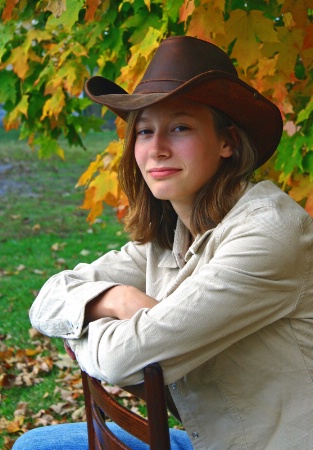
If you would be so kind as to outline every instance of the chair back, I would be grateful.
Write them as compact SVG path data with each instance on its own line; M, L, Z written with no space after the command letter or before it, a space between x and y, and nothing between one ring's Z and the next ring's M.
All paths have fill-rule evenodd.
M149 445L151 450L170 450L170 444L167 409L163 373L161 367L156 363L147 366L144 370L144 379L147 411L148 419L144 418L120 404L115 398L110 395L100 381L90 376L82 371L82 377L87 419L89 450L104 450L130 449L116 437L106 425L106 420L110 419L126 431Z

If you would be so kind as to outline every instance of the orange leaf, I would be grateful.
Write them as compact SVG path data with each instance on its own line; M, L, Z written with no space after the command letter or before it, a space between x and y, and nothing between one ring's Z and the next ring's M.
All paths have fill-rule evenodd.
M119 117L117 117L115 121L116 128L117 134L120 140L123 140L125 136L126 128L126 124L124 120L123 120Z
M311 49L313 46L313 23L311 23L306 27L305 32L305 34L303 44L303 48L304 50Z
M3 11L2 16L2 20L5 21L10 20L11 18L12 13L15 5L17 4L19 0L7 0L6 3L6 5Z
M103 205L102 201L100 201L93 205L87 217L87 221L91 223L93 223L98 216L100 216L103 210Z
M86 3L86 8L87 8L85 16L85 20L86 22L90 22L94 20L95 13L97 9L97 7L101 4L101 0L87 0Z
M179 13L179 22L186 22L189 16L192 15L193 12L195 7L194 0L184 0L183 4L180 8Z
M84 202L83 203L80 207L81 209L88 210L92 209L92 208L94 204L93 200L95 191L95 188L92 188L88 187L85 192Z

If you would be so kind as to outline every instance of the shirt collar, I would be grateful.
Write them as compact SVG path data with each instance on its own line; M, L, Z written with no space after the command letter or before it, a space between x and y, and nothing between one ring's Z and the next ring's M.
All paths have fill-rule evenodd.
M214 228L208 230L203 234L197 236L190 246L190 232L178 217L174 238L172 254L174 259L176 263L176 267L182 268L190 258L192 255L196 254L200 247L204 241L212 232Z

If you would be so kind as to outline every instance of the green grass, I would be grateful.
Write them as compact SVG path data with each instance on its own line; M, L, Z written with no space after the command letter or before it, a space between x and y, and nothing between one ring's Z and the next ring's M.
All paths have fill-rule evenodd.
M86 222L88 212L80 209L84 196L83 189L76 189L75 185L79 177L98 153L102 151L110 140L115 137L111 130L89 136L85 143L88 151L78 148L66 148L66 161L56 157L46 160L40 160L35 152L30 149L25 142L19 140L16 132L6 133L0 128L0 292L0 343L3 349L31 349L38 346L38 341L30 338L29 331L31 327L28 316L29 309L36 295L43 284L50 276L64 269L72 268L80 262L91 262L110 249L119 247L126 241L126 237L112 210L106 206L103 215L92 227ZM41 375L42 381L29 387L10 386L10 380L18 374L17 365L7 360L0 347L0 376L3 380L0 384L0 417L11 421L17 405L20 401L28 402L30 411L34 414L42 409L47 409L52 404L60 401L59 395L54 393L56 376L60 372L55 366L51 372ZM49 354L49 350L63 352L62 340L52 339L43 353ZM9 434L4 430L0 434L0 448L10 448L10 444L4 444L4 436Z

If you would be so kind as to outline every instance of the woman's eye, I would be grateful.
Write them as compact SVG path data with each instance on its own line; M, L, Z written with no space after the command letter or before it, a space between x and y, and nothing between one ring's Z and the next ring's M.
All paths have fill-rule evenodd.
M139 129L141 130L137 130L136 134L139 135L147 135L152 133L153 132L149 129Z
M175 126L174 131L178 131L179 132L188 130L188 127L185 125L180 125L176 127Z

